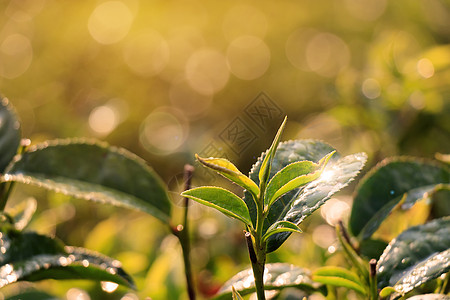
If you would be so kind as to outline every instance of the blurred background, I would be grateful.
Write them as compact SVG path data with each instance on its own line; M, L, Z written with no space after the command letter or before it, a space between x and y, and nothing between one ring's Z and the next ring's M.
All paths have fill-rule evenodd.
M269 146L285 114L289 119L283 139L311 138L325 140L344 154L363 151L369 155L367 170L383 158L396 155L410 155L433 158L436 153L450 153L450 0L441 0L241 1L209 2L200 0L106 1L0 0L0 93L10 99L21 119L23 136L36 143L49 139L75 137L97 138L132 151L147 160L171 189L174 203L179 203L183 165L194 162L194 154L228 157L244 172L248 172L257 157ZM131 293L121 289L105 292L99 284L79 281L61 284L48 281L33 286L64 299L186 299L180 249L164 225L152 217L112 207L103 207L57 194L19 186L14 194L18 202L31 194L39 199L38 213L29 227L42 233L54 234L68 244L88 247L119 259L136 280L139 291ZM194 243L193 262L201 297L208 298L225 281L237 272L247 267L248 260L240 225L212 211L194 205L191 212ZM270 260L288 262L313 269L331 259L342 259L333 256L335 239L333 225L347 214L351 206L351 186L333 199L304 226L305 233L291 238ZM221 179L198 168L193 185L213 184L226 185ZM31 287L26 283L3 290L7 296Z

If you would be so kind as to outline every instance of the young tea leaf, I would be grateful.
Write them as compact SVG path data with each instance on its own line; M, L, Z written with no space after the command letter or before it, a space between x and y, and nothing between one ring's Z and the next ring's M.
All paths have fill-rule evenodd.
M266 155L263 160L259 171L259 180L261 186L261 184L265 185L268 180L270 175L272 162L273 160L278 147L283 130L287 121L287 117L285 117L275 137L271 146L268 150Z
M255 183L255 182L243 174L238 170L236 166L226 159L220 158L202 158L196 155L197 160L205 166L217 172L228 179L242 187L251 192L255 199L257 199L259 192L259 187Z
M280 197L290 191L298 188L318 178L322 173L324 168L335 151L333 151L321 159L318 164L310 161L301 161L290 164L275 174L270 181L267 187L265 195L265 204L269 207Z
M378 288L383 288L387 286L391 286L399 293L403 295L416 287L445 273L450 270L450 217L444 217L444 218L433 220L425 224L409 228L392 241L386 249L378 262L377 267Z
M251 226L250 215L247 207L242 199L231 192L222 188L216 187L199 187L184 192L180 195L189 198L202 204L216 209L221 212L230 217L235 218L243 222L247 225Z
M267 231L262 238L264 242L265 241L272 235L277 233L284 232L293 232L302 233L302 231L296 224L286 221L281 221L274 223Z
M370 237L390 212L390 211L403 197L407 193L405 201L405 205L410 206L418 200L422 199L426 193L432 191L437 185L450 183L450 168L445 165L419 159L401 157L383 161L365 175L357 189L350 218L349 227L352 232L355 236L362 234L366 238ZM375 219L371 219L378 211L379 213Z
M282 263L275 263L273 264L266 264L266 269L264 279L264 286L266 290L280 290L291 287L302 290L308 293L319 292L325 293L324 289L319 285L311 280L309 270L303 269L290 264ZM247 269L235 275L223 285L214 299L217 300L223 300L231 298L233 287L243 296L254 293L256 289L255 287L253 273L252 269Z
M140 158L124 149L109 146L100 142L75 139L73 140L60 140L48 142L31 147L28 151L17 157L2 177L2 181L15 181L35 185L76 197L139 210L151 214L166 223L170 218L171 210L171 204L164 184L157 174Z
M354 290L362 294L362 295L366 295L366 291L364 286L356 274L346 269L339 267L328 266L320 268L313 273L312 280L317 282L334 286L344 287L350 289Z
M13 108L9 102L7 98L0 97L0 173L3 173L6 167L10 162L16 153L20 143L21 138L20 125Z
M1 238L2 250L0 253L0 287L19 281L36 281L46 279L87 279L101 281L109 281L134 288L134 284L131 278L121 267L121 263L98 253L81 248L67 247L59 240L32 232L27 232L23 233L11 228L3 227L0 232L2 233Z
M328 200L334 194L343 188L356 177L364 165L367 157L363 152L342 157L336 152L330 159L320 177L304 186L293 190L281 196L279 200L275 201L270 208L266 219L264 223L264 234L272 224L280 221L289 221L298 225ZM273 160L270 176L271 178L279 171L290 164L299 161L311 161L317 164L324 157L335 150L330 146L320 141L310 140L299 140L280 143ZM282 232L270 236L267 241L267 251L272 252L282 245L289 236L291 232ZM251 195L245 192L244 199L249 209L253 224L256 223L256 208ZM255 164L252 169L249 177L253 180L258 183L258 176L262 161L267 153L264 153Z

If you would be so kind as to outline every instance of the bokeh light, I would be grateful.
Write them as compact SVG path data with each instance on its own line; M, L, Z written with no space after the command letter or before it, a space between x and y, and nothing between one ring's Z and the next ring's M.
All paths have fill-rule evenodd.
M165 39L156 31L149 31L135 37L127 43L124 49L124 59L129 68L135 73L142 76L154 76L161 72L167 64L170 56L169 47Z
M228 47L227 52L227 59L231 72L240 79L247 80L252 80L261 77L268 69L270 62L270 50L263 40L253 36L241 36L232 41Z
M204 95L212 95L224 88L228 81L230 75L225 56L220 52L216 50L207 48L209 49L201 49L192 54L186 65L186 76L189 83L194 90Z
M246 4L238 4L229 9L225 14L222 26L223 32L226 39L230 42L241 36L249 35L250 36L255 36L260 38L264 38L266 34L268 27L268 22L266 17L264 13L260 10L254 6Z
M129 32L133 19L133 15L127 5L120 1L108 1L102 3L97 6L89 17L88 28L93 39L102 44L113 44L122 40Z
M188 133L188 125L182 114L178 111L168 107L161 107L150 113L141 125L140 134L140 141L146 150L152 153L163 155L169 154L180 148L186 140Z
M206 114L212 103L213 98L212 95L205 95L200 93L193 89L187 80L184 77L180 77L173 80L170 88L169 95L171 104L175 107L180 110L190 119L196 119Z
M352 16L358 19L366 21L374 21L377 19L385 12L387 4L387 0L380 0L376 1L368 0L344 0L345 6Z
M417 63L417 71L421 77L422 76L424 78L429 78L433 76L435 71L433 63L428 59L426 58L421 58Z
M336 76L341 70L349 65L351 57L350 50L344 41L336 35L330 33L318 31L314 29L298 29L291 34L287 40L285 48L286 54L290 62L296 67L305 71L312 71L325 77L329 77Z
M112 99L104 105L97 106L89 113L88 123L92 131L98 136L103 136L107 135L113 131L119 124L119 123L125 119L128 113L128 107L126 102L120 99Z
M12 34L7 36L0 45L0 76L10 79L18 77L27 71L31 64L33 56L33 52L31 42L27 37L21 34Z
M362 84L362 92L364 95L365 96L370 99L375 99L379 97L381 93L381 87L377 80L373 78L367 78Z

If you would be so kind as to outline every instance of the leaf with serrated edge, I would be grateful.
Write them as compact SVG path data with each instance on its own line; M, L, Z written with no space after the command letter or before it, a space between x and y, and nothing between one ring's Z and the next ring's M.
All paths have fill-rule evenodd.
M266 264L266 269L264 279L264 288L267 290L283 290L281 289L292 287L300 289L308 293L318 292L324 292L321 286L311 280L309 270L284 263L275 263L273 264ZM230 299L232 292L232 286L243 296L253 293L255 290L254 279L252 269L248 269L238 273L225 283L219 291L217 295L214 299L217 300L221 300Z
M266 241L271 235L282 232L293 232L302 233L302 231L296 224L286 221L279 221L272 225L263 236L263 241Z
M323 172L324 168L335 151L333 151L321 159L318 164L308 161L295 162L287 166L275 174L270 181L267 187L265 195L265 204L269 207L280 197L290 191L298 188L318 178Z
M255 183L255 182L243 174L239 170L236 166L226 159L222 158L202 158L196 155L197 160L202 164L207 167L217 172L228 179L249 191L252 193L255 199L259 196L259 187Z
M244 201L233 193L225 189L217 187L209 187L205 186L207 187L202 187L191 189L182 193L181 195L188 198L207 206L214 208L219 211L230 217L235 218L243 222L247 225L251 226L251 223L249 213Z
M321 283L335 286L344 287L354 290L364 295L366 294L366 290L360 280L356 274L346 269L339 267L328 266L317 269L313 274L312 280Z
M0 173L2 173L13 158L16 153L18 148L20 144L21 136L20 128L20 124L16 116L14 109L7 98L0 97Z
M365 238L370 237L379 224L390 212L389 207L395 207L395 202L399 202L403 197L405 193L408 193L405 202L409 206L413 205L415 201L422 199L425 193L430 192L437 184L450 184L450 168L446 165L422 159L409 157L397 157L387 159L381 162L368 173L363 178L357 188L349 223L349 227L352 233L356 236L360 234L365 226L364 233ZM380 210L383 210L375 221L370 219Z
M330 159L321 176L317 179L298 189L293 190L282 196L270 208L264 224L263 235L271 225L278 221L286 220L298 225L310 215L329 199L334 194L343 188L356 177L368 157L363 152L342 157L336 152ZM317 163L326 155L335 150L327 144L316 140L297 140L280 143L276 153L272 164L271 177L286 166L297 161L301 161L308 160ZM270 252L274 251L283 244L290 234L289 232L283 232L271 236L267 241L267 251ZM253 223L256 223L256 208L251 196L249 193L244 193L244 200L249 208L251 218ZM263 159L267 153L266 151L258 160L252 168L249 177L257 183L259 170Z
M271 170L271 168L272 162L278 147L283 130L287 121L287 116L286 116L283 121L273 141L271 146L267 152L267 154L261 164L261 167L259 173L259 182L264 184L268 181Z
M408 298L405 300L450 300L450 296L441 294L424 294L422 295L416 295Z
M2 177L2 181L15 181L35 185L58 192L81 198L138 210L151 214L164 222L168 222L171 214L171 204L164 183L154 171L140 158L124 149L111 146L94 140L76 139L51 141L31 147L28 151L15 158Z
M27 232L23 233L11 228L3 227L1 231L2 235L1 241L4 248L0 254L0 288L4 286L15 282L24 280L29 281L36 281L46 279L86 279L102 281L110 281L130 287L134 288L134 284L130 276L124 272L119 261L110 258L95 252L80 248L64 246L59 240L32 232Z
M405 294L416 287L445 273L450 270L450 217L439 218L422 225L412 227L406 230L391 242L385 250L377 264L377 269L378 287L383 288L387 286L393 286L396 291L401 294Z

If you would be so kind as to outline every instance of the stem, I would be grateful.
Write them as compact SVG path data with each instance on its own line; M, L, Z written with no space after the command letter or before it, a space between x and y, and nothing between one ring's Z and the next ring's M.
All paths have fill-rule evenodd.
M258 300L265 300L264 281L264 276L266 256L266 244L262 240L262 235L265 215L264 208L264 199L265 185L263 182L260 186L260 192L257 203L257 221L254 239L254 243L250 236L251 235L246 236L250 257L252 264L252 268L255 282L255 286Z
M375 300L378 299L377 279L376 276L376 266L377 262L376 259L371 259L369 262L369 268L370 272L369 273L370 291L370 295L369 295L371 300Z
M188 214L189 200L186 196L184 199L184 213L183 224L175 227L171 227L172 232L179 240L182 249L185 272L186 281L188 294L190 300L195 300L196 296L194 287L192 269L190 259L190 254L191 246L189 233L188 228ZM191 181L194 170L194 166L186 164L184 168L184 174L185 186L184 190L189 190L191 187Z

